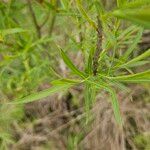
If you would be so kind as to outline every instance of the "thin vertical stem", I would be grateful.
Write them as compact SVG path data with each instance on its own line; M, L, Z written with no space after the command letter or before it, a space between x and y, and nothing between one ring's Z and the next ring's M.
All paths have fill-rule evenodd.
M31 3L31 0L27 0L28 6L32 17L33 21L34 24L36 29L38 38L41 38L42 34L41 33L41 29L39 25L34 11Z
M98 64L99 56L102 50L102 27L100 19L97 17L98 26L97 31L97 42L96 49L95 53L93 57L93 74L96 75L97 73L98 68Z
M51 35L53 30L56 18L56 12L54 12L52 18L49 30L49 35ZM55 11L57 11L57 7L59 2L59 0L56 0L52 3L54 3Z

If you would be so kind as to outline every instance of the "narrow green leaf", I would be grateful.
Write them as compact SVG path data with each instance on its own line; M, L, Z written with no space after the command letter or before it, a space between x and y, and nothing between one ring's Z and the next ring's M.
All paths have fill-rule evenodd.
M123 39L128 39L132 34L137 32L139 29L140 28L134 25L129 26L127 29L126 29L122 31L121 32L118 38L118 42L119 41Z
M1 34L0 36L0 43L3 42L4 39L3 38Z
M84 73L77 69L70 59L69 58L63 51L61 48L61 53L62 59L63 59L65 63L73 73L83 78L85 78L86 77Z
M115 45L117 44L117 39L112 30L110 30L110 29L107 22L106 22L104 23L103 24L103 28L105 36L106 35L108 42L107 44L110 45L108 44Z
M95 99L95 93L96 91L92 84L86 83L85 84L85 92L84 96L85 104L86 118L86 125L88 123L90 119L90 114L91 116L90 111L90 110L93 104L93 102Z
M110 95L111 97L111 101L114 113L115 118L118 124L120 125L124 122L122 122L122 118L120 112L119 105L115 91L107 84L100 80L99 78L96 80L92 78L89 78L85 81L88 82L90 84L92 85L90 86L95 86L99 89L103 89L107 91Z
M54 85L58 85L71 84L78 84L84 82L82 80L78 80L72 79L63 78L61 79L52 81L51 83Z
M126 60L133 51L137 46L137 45L141 38L142 37L143 29L141 28L137 34L136 38L134 39L132 44L130 46L125 53L122 58L124 60Z
M7 104L20 104L27 103L39 100L40 99L41 99L54 94L58 92L60 92L64 90L66 90L72 86L76 84L73 83L65 82L61 82L61 84L55 85L48 89L38 92L35 93L30 95L23 98L18 99L13 101Z
M4 36L11 34L19 33L23 32L27 32L27 30L20 28L12 28L10 29L6 29L0 30L0 33Z
M89 23L91 26L97 30L97 27L95 23L88 15L84 9L81 3L81 0L76 0L77 4L79 10L83 16Z
M55 6L54 1L50 2L45 1L46 6L50 9L48 10L55 10Z
M62 0L60 1L62 6L63 6L64 9L67 9L68 7L68 2L69 4L68 0Z
M126 70L128 66L128 68L138 67L143 65L148 64L150 63L149 61L136 61L138 62L134 62L129 65L130 64L128 64L124 66L125 65L120 66L120 68L125 68ZM118 68L118 67L117 66L117 68Z
M117 6L120 7L124 5L126 1L127 0L117 0Z
M134 23L135 24L141 25L141 26L145 28L150 29L150 5L148 6L147 6L137 9L119 9L114 11L113 14L115 16L119 18L125 19L130 21Z
M129 75L120 76L116 77L106 77L112 80L121 81L122 82L137 83L146 83L150 82L150 70L147 71L135 74Z
M142 6L145 6L150 5L150 0L134 0L134 1L126 3L124 6L123 4L123 8L127 9L128 8L133 8L131 9L135 8L138 8Z
M149 58L150 56L150 49L148 50L142 54L133 59L126 63L121 65L120 67L129 67L133 65L139 61L145 59L145 58Z
M109 92L111 96L111 100L114 113L116 120L118 124L122 124L123 123L122 118L120 113L120 109L118 101L117 96L115 92L115 90L114 92L111 88L109 91Z
M94 3L98 14L101 16L103 13L104 15L105 9L101 0L96 0L95 3Z
M93 62L94 49L90 49L88 60L87 65L87 69L86 69L88 74L91 75L92 75L93 70L92 66L93 67L92 63L93 65L92 61Z

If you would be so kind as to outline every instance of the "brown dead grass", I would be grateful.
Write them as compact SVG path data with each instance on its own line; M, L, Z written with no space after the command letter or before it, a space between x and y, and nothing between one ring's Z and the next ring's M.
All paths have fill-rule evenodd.
M83 134L83 138L81 139L75 149L94 150L134 150L138 149L133 141L134 136L138 134L143 133L150 131L149 112L150 108L150 104L143 102L144 100L142 96L146 94L144 90L140 87L130 87L134 90L129 94L122 92L118 93L119 102L123 120L124 120L124 124L122 128L117 125L115 120L109 99L108 95L104 92L97 96L97 100L91 111L93 115L93 120L87 128L84 122L85 122L85 114L82 107L82 87L79 89L71 89L69 94L60 97L57 95L50 97L40 101L28 104L25 106L25 110L26 114L23 123L18 124L16 123L13 124L14 130L14 138L16 139L16 143L12 145L11 149L16 150L43 150L47 149L58 150L67 150L68 141L68 137L73 134ZM78 107L72 104L72 98L75 94L81 102ZM133 97L133 101L131 101L131 96ZM44 146L47 145L48 149Z

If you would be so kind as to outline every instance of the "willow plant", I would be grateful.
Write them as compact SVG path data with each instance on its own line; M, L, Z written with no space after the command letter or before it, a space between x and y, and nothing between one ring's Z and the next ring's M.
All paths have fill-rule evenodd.
M94 49L87 50L83 48L83 53L85 57L85 63L84 70L79 70L65 52L62 47L57 44L57 50L59 50L61 57L66 65L71 71L71 75L67 78L60 78L51 82L52 86L48 89L35 93L19 99L14 100L8 104L14 105L26 103L35 101L51 95L58 92L81 84L84 85L85 95L85 109L88 115L98 92L105 91L110 94L112 106L116 120L119 125L123 123L119 107L116 91L117 87L121 90L126 90L128 83L146 83L150 82L150 70L144 70L141 72L136 72L135 74L135 69L149 63L148 59L150 55L150 49L146 50L140 54L133 57L133 52L137 51L137 45L141 39L142 34L144 30L150 28L150 0L135 0L131 1L125 0L117 0L116 3L117 4L113 10L107 11L107 10L101 1L95 0L91 2L94 6L96 10L95 18L92 19L83 4L83 1L77 0L75 3L81 18L91 26L96 38ZM68 6L68 0L61 0L61 3L66 11ZM132 42L130 41L132 38Z

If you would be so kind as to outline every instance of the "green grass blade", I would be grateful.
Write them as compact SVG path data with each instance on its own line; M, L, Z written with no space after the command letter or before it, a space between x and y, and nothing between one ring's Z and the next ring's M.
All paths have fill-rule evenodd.
M81 77L81 78L85 78L86 77L84 73L77 69L70 59L69 58L63 51L61 48L61 55L63 60L70 70L75 74Z

